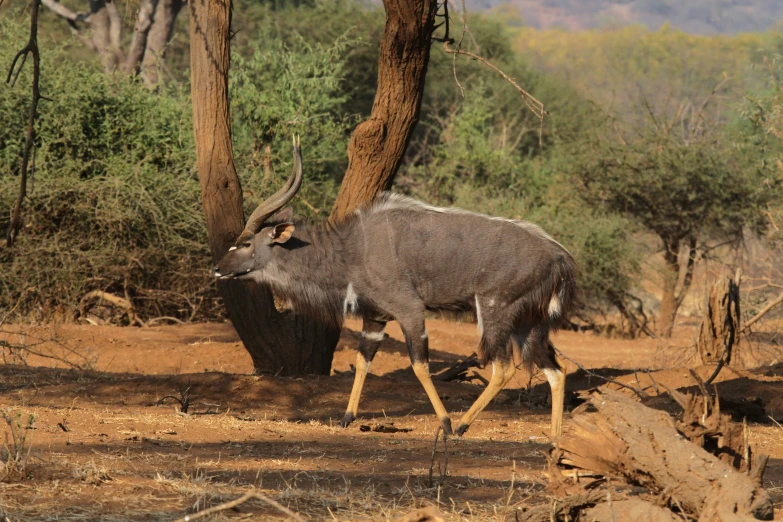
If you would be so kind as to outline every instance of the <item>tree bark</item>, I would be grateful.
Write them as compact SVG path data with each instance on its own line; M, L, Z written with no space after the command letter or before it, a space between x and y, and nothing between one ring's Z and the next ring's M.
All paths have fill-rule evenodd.
M145 53L149 31L153 24L154 16L158 0L143 0L140 6L129 49L123 68L123 72L129 75L133 75L137 73Z
M176 18L183 5L182 0L158 0L154 14L154 20L146 39L146 46L141 65L141 76L146 86L156 86L159 81L159 76L164 64L163 60L166 47L171 39Z
M386 18L383 36L380 48L378 86L370 118L359 125L353 133L348 146L349 165L330 217L331 221L338 221L373 199L382 191L388 189L398 169L419 117L425 78L428 66L437 0L384 0Z
M716 279L710 289L706 307L697 343L698 349L702 363L706 364L721 361L725 364L731 363L733 349L739 340L740 326L740 304L739 281L735 281L729 275L722 275Z
M194 131L202 196L212 257L215 262L223 256L243 229L244 223L241 186L236 173L231 139L228 92L230 6L230 0L197 0L190 2L191 16L190 32ZM340 334L339 329L330 329L311 319L278 312L275 308L271 292L265 287L251 281L230 280L218 282L231 320L250 355L257 373L270 372L280 375L290 375L306 373L326 374L330 372L333 353Z
M90 15L87 21L92 32L91 39L92 47L99 53L106 73L116 70L122 62L122 52L120 46L122 28L121 23L121 16L115 2L104 0L90 0Z
M586 407L566 424L563 436L555 441L554 460L560 464L609 475L621 476L630 482L677 499L685 511L701 521L735 522L754 519L771 520L773 513L772 502L753 475L738 472L729 465L683 437L675 427L675 422L667 413L646 407L616 392L594 395L589 403L596 413L586 413Z
M664 253L665 270L660 308L657 327L659 335L666 338L671 337L678 311L692 284L696 255L696 237L689 237L687 247L687 257L681 265L680 258L681 243L680 239L664 239L665 248Z

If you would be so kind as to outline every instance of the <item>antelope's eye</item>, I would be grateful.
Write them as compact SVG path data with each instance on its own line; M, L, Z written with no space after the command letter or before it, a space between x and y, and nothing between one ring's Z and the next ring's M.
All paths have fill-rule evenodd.
M251 243L249 242L247 242L240 245L244 248L249 248L251 245Z

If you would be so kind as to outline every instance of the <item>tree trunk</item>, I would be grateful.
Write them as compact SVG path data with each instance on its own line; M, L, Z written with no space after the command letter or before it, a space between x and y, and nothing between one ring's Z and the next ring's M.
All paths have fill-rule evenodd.
M733 349L739 339L740 325L740 303L739 280L733 280L729 275L722 275L716 279L710 289L703 320L698 338L697 347L703 364L718 362L722 360L726 364L731 363Z
M90 0L90 15L88 22L92 33L91 38L91 43L94 49L100 54L105 71L110 72L118 68L122 60L122 52L120 47L122 26L121 16L115 2L103 0Z
M401 161L419 114L437 4L437 0L384 0L387 16L379 60L379 87L370 119L356 128L349 146L349 168L332 214L332 219L338 219L370 200L390 183ZM213 2L191 2L191 58L194 125L202 193L213 260L217 261L226 252L242 229L244 221L240 185L236 175L231 144L228 93L230 2L226 0ZM270 290L253 282L221 281L219 285L231 320L252 358L257 372L269 371L282 375L306 373L328 374L340 332L307 318L277 311Z
M419 116L430 52L435 13L437 9L437 0L383 0L386 18L383 36L380 48L378 86L370 118L362 123L355 129L348 146L349 165L330 217L331 221L337 221L373 199L382 191L388 189L400 164Z
M154 15L153 23L149 31L146 41L146 46L141 65L141 76L146 86L156 86L159 81L159 75L164 66L164 53L172 35L174 26L177 16L183 5L182 0L158 0Z
M153 23L155 11L158 0L143 0L139 8L138 14L127 57L123 66L123 72L129 75L133 75L137 73L143 58L147 44L148 35Z
M664 254L665 270L662 295L657 326L659 335L666 338L671 337L679 308L687 294L692 282L696 255L696 237L688 237L687 258L680 262L680 255L681 243L679 239L664 240Z
M190 2L191 14L190 31L194 133L196 144L203 205L206 216L210 248L215 262L223 256L243 229L244 220L240 182L236 174L231 139L228 92L230 5L230 0L208 1L198 0ZM251 281L232 280L218 282L231 320L253 361L256 373L270 372L280 375L289 375L307 373L326 374L330 372L333 353L339 337L339 329L330 329L311 319L277 312L269 289Z

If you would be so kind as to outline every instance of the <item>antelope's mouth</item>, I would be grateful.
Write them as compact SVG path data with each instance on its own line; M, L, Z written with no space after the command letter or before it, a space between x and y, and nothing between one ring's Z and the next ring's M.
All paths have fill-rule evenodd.
M223 273L216 270L214 276L219 279L228 279L240 277L244 276L250 273L253 269L249 268L242 272L235 272Z

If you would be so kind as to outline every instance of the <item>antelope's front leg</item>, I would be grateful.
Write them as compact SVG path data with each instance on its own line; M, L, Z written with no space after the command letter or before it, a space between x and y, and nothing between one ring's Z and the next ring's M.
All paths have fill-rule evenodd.
M347 427L356 417L358 413L358 407L363 387L372 361L384 337L383 331L386 323L365 318L363 322L363 326L356 359L355 372L355 377L350 398L346 412L340 424L343 427Z
M428 350L428 336L422 319L421 324L410 325L406 326L402 325L414 372L424 388L436 414L446 435L452 435L452 427L450 418L434 386L429 369Z

